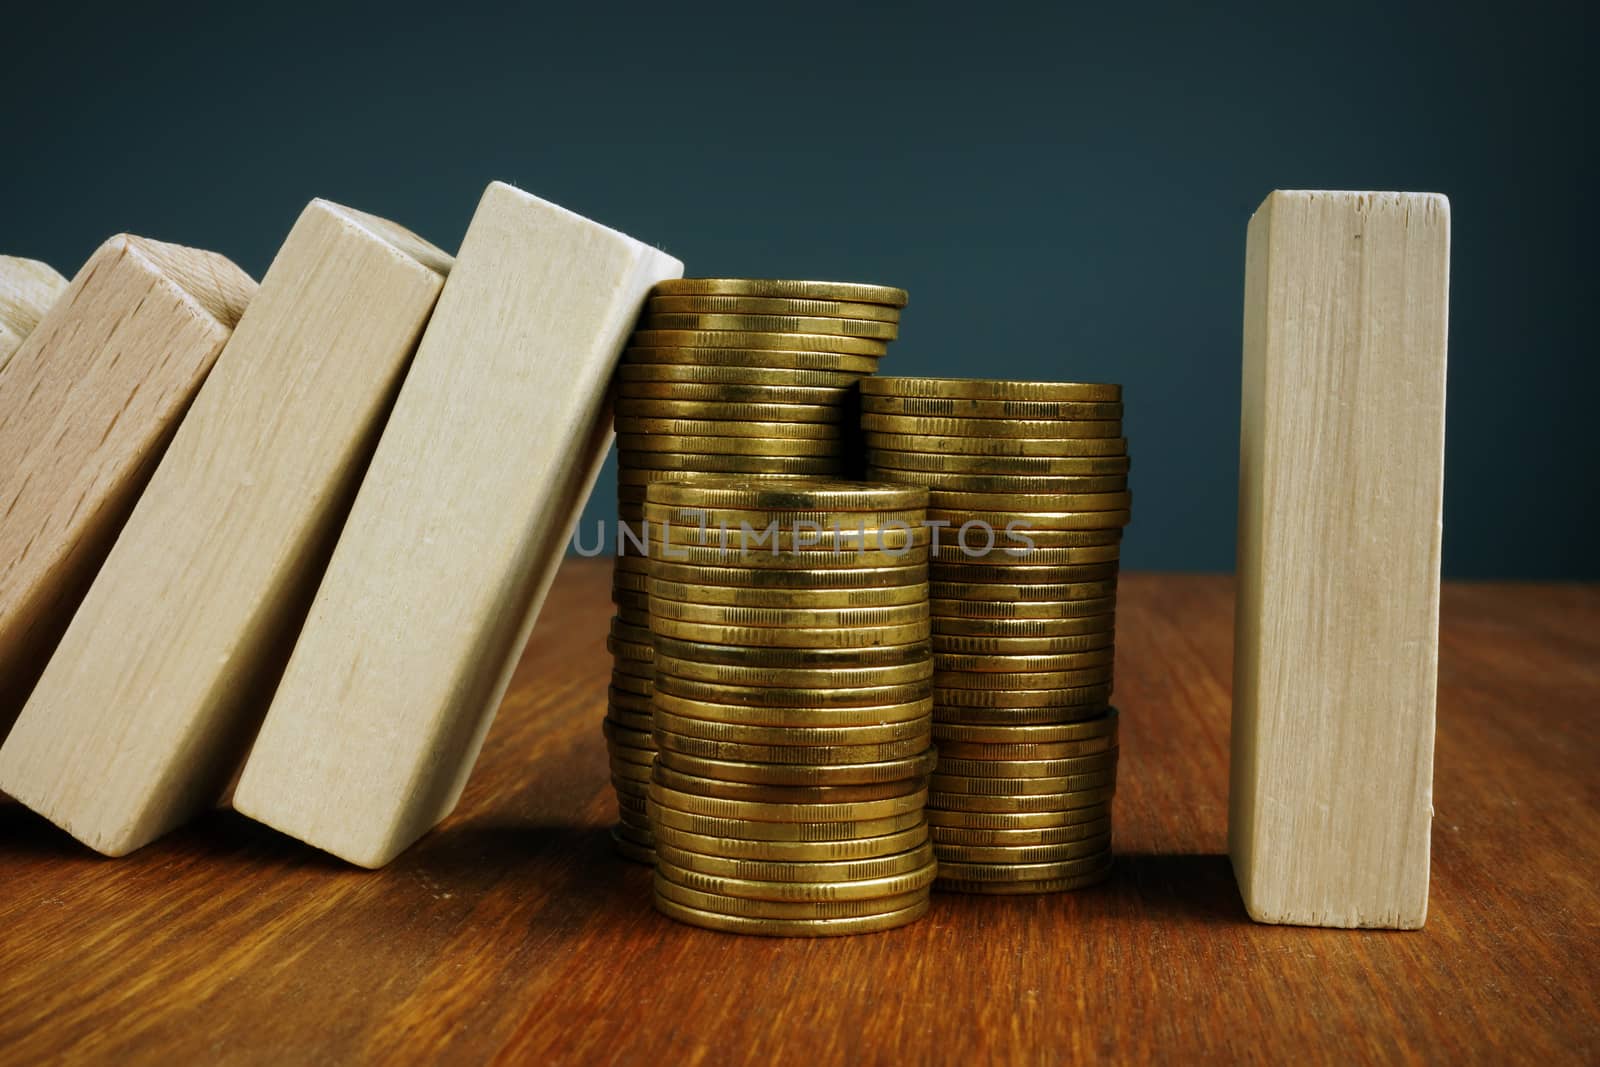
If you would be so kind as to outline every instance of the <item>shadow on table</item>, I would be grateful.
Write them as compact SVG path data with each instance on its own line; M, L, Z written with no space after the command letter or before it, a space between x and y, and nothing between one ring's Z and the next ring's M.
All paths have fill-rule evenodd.
M0 857L19 857L58 860L92 858L97 855L68 834L22 804L7 797L0 796Z
M1189 921L1238 924L1251 924L1238 891L1229 857L1221 854L1182 854L1118 853L1116 870L1106 890L1134 899L1142 912L1156 916Z

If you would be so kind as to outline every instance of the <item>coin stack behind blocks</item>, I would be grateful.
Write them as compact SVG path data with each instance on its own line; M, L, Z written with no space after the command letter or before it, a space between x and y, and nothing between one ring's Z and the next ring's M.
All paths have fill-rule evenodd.
M656 848L655 900L659 910L680 921L712 929L779 936L819 936L886 930L924 915L936 869L923 809L935 756L931 740L932 668L927 599L928 532L923 524L926 493L918 488L835 481L752 482L735 478L651 485L645 512L652 533L650 607L655 646L654 739L658 749L647 797Z
M928 487L930 523L945 523L930 566L935 682L935 737L941 752L927 807L944 889L990 893L1048 892L1090 885L1107 877L1111 863L1111 808L1117 760L1117 715L1111 705L1115 596L1120 542L1130 509L1119 385L880 377L862 383L862 419L871 478Z
M703 278L674 280L655 288L618 369L615 405L619 449L619 519L638 536L631 541L621 530L612 590L618 613L612 625L613 679L605 728L619 803L618 848L631 858L653 863L651 836L644 825L643 784L654 750L647 725L652 674L642 521L647 484L705 474L737 474L754 479L854 476L860 457L852 386L874 370L896 332L907 293L891 287L835 282Z

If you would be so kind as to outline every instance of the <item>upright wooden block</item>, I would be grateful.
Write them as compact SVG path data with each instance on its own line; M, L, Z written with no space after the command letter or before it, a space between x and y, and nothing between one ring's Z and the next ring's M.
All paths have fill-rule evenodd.
M48 265L38 261L10 256L0 256L0 374L13 354L68 285L66 279Z
M449 257L395 225L336 205L315 200L299 218L130 517L0 753L0 787L106 855L120 855L140 846L217 801L254 734L390 405L448 271Z
M497 182L486 190L392 415L233 798L237 810L362 866L382 865L453 810L612 437L606 391L617 358L651 285L682 273L681 263L628 237Z
M1450 218L1448 200L1435 194L1279 191L1267 198L1249 224L1246 273L1238 569L1229 845L1245 906L1257 921L1344 927L1419 928L1425 921L1428 896L1440 564Z
M226 259L212 253L125 235L110 239L98 249L9 360L0 361L0 741L8 730L178 423L255 291L255 282ZM47 278L32 285L35 292L50 288Z

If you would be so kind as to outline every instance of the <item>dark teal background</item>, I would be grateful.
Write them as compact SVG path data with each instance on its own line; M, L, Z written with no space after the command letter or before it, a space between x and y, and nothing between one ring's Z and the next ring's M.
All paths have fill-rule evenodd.
M1427 190L1451 196L1454 218L1445 562L1452 576L1600 578L1596 514L1600 375L1578 325L1593 320L1592 210L1586 207L1589 31L1581 5L1372 4L1221 6L1181 4L881 6L718 4L300 7L290 3L157 8L12 5L0 34L0 251L42 258L69 274L106 236L122 230L222 251L259 277L305 200L320 195L390 217L453 250L485 182L499 177L673 252L696 274L854 279L906 286L913 299L885 372L1119 381L1126 385L1136 501L1125 553L1129 567L1226 571L1233 566L1242 268L1247 217L1272 187ZM609 472L585 522L609 513Z

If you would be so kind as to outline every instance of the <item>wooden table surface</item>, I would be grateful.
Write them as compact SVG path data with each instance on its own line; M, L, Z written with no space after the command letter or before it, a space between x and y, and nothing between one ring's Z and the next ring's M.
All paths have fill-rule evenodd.
M938 895L928 918L904 930L837 940L790 941L735 937L677 925L651 910L648 871L615 856L606 837L613 812L600 727L606 684L607 566L595 560L566 564L457 814L383 872L357 871L231 813L220 813L120 861L98 858L9 800L0 810L0 1062L235 1063L475 1062L852 1063L1063 1063L1078 1060L1593 1062L1600 1056L1600 816L1600 587L1448 584L1444 597L1431 910L1423 932L1353 932L1253 925L1244 915L1225 854L1232 581L1216 577L1126 575L1122 583L1117 673L1123 728L1115 877L1099 889L1030 899Z

